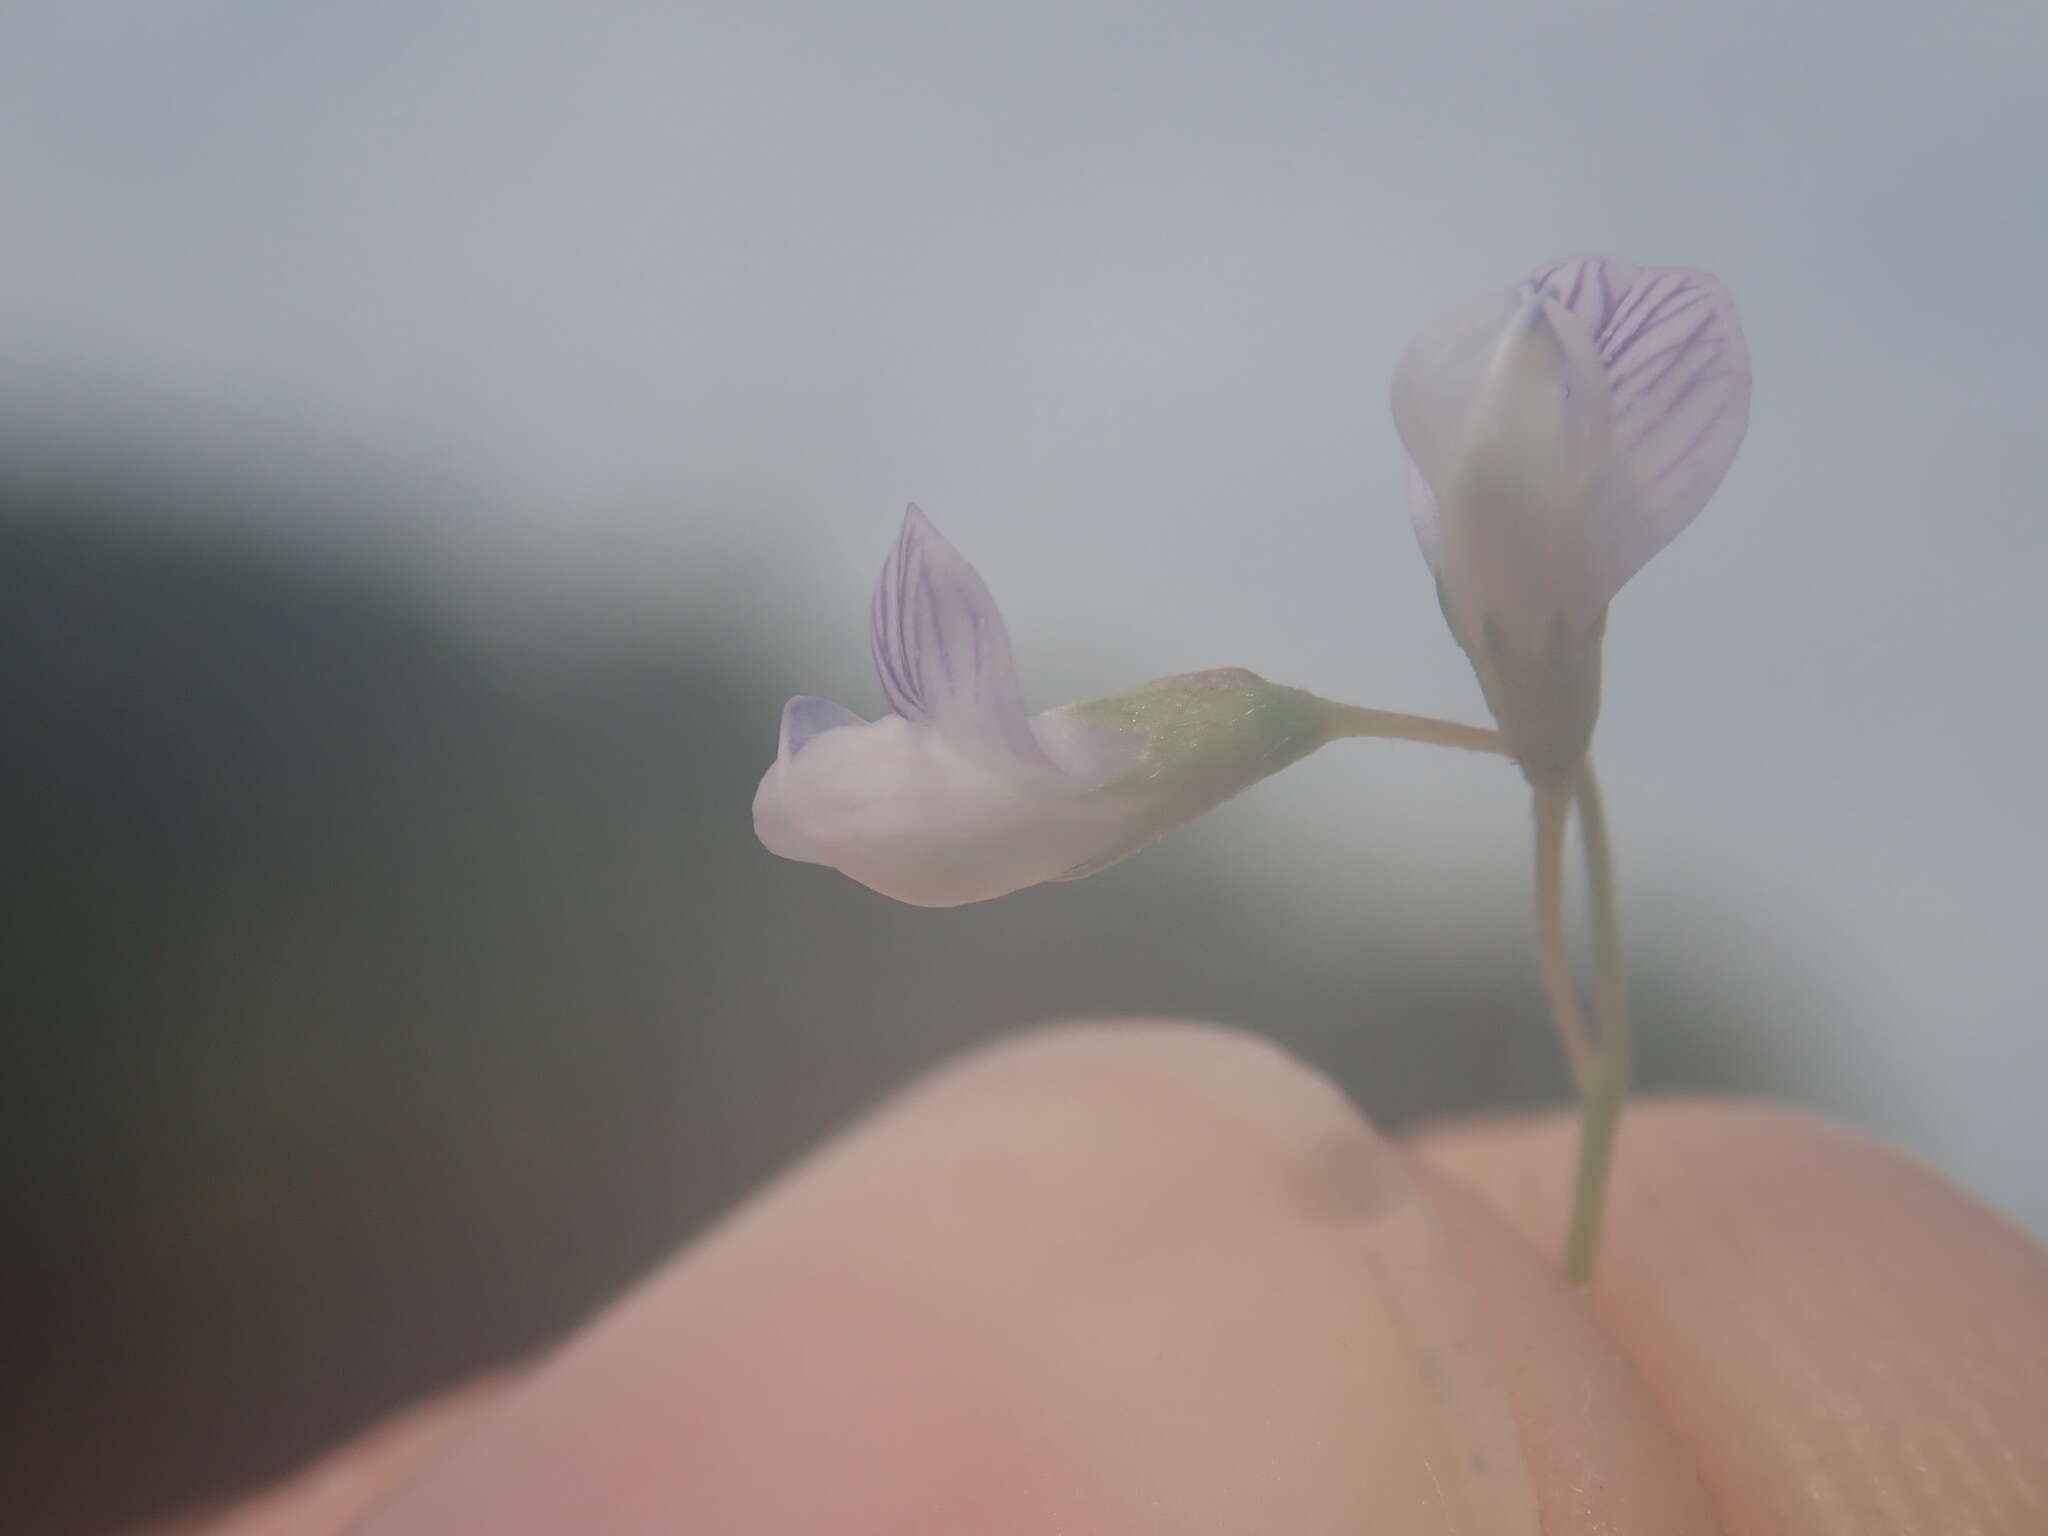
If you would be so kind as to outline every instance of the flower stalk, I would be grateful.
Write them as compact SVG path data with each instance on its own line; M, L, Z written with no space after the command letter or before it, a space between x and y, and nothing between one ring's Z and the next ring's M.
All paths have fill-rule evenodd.
M1589 1071L1582 1082L1582 1124L1565 1245L1565 1275L1571 1283L1584 1286L1591 1283L1600 1240L1607 1193L1630 1072L1632 1046L1626 978L1612 865L1612 853L1601 793L1589 761L1580 768L1574 792L1581 828L1591 913L1595 965L1594 1008L1597 1032Z
M1570 969L1564 908L1565 865L1564 847L1573 798L1570 786L1547 781L1533 790L1533 817L1535 829L1534 885L1538 957L1547 1006L1564 1049L1580 1097L1588 1095L1596 1065L1596 1050Z
M1499 731L1434 718L1348 705L1331 705L1330 738L1391 739L1411 741L1495 755L1506 755L1509 751Z

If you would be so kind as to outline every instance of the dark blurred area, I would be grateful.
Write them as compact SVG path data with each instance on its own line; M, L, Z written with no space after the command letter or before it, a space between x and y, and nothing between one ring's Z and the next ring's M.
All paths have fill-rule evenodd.
M350 553L253 531L294 525L274 484L129 466L122 471L16 470L0 488L0 710L4 710L6 1077L5 1486L12 1529L56 1533L112 1530L268 1479L406 1398L541 1348L787 1160L931 1061L1031 1020L1135 1010L1228 1019L1272 1035L1334 1073L1381 1122L1562 1097L1565 1087L1520 948L1439 972L1366 933L1343 960L1277 959L1248 929L1225 874L1174 843L1104 877L955 912L905 910L824 871L774 861L754 844L747 810L782 700L728 659L746 651L690 625L662 637L624 629L512 655L465 637L396 546ZM1639 958L1650 1085L1743 1085L1759 1073L1704 1052L1706 1006L1659 972L1654 951Z

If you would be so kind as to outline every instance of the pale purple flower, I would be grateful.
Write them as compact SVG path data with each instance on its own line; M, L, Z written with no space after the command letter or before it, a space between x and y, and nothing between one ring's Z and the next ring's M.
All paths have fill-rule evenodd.
M871 651L892 713L872 722L822 698L792 698L783 713L778 754L753 801L757 834L771 853L830 866L887 896L921 906L953 906L1100 869L1329 739L1323 702L1238 671L1164 680L1132 695L1033 715L1026 712L1003 619L979 575L913 505L882 571L871 612Z
M1748 355L1731 300L1713 277L1679 269L1638 268L1610 258L1585 257L1554 264L1470 310L1436 323L1410 346L1395 372L1392 409L1407 454L1410 512L1452 628L1472 658L1501 728L1533 774L1569 770L1583 754L1598 707L1600 637L1608 603L1622 585L1696 516L1725 474L1746 429L1750 388Z

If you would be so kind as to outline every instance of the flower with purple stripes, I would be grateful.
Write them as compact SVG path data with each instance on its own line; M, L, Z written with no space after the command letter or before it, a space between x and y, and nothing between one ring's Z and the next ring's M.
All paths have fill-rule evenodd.
M921 906L950 906L992 898L1037 883L1094 873L1330 739L1330 705L1235 669L1166 679L1124 696L1028 715L1018 685L1006 625L980 576L914 505L908 511L873 595L870 632L873 659L892 712L872 722L820 698L792 698L783 711L778 756L761 781L753 806L757 834L771 853L831 866L886 896Z
M1598 713L1600 647L1607 606L1620 587L1699 513L1731 463L1746 427L1751 384L1747 352L1731 301L1717 280L1700 273L1589 256L1548 265L1516 287L1432 326L1411 345L1395 371L1392 411L1408 457L1409 510L1453 632L1468 652L1501 730L1533 779L1569 775L1583 757Z

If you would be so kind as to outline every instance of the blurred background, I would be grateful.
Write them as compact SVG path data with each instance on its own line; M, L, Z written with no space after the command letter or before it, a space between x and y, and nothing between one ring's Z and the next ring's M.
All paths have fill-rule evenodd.
M1273 1036L1330 1071L1382 1124L1563 1097L1528 949L1526 804L1501 765L1387 742L1340 745L1104 876L949 913L908 910L754 844L747 809L786 695L813 691L878 714L864 643L867 593L905 502L916 498L980 567L1007 611L1039 706L1219 664L1381 707L1482 717L1407 527L1384 388L1400 346L1435 311L1582 249L1714 270L1738 294L1757 373L1751 437L1717 502L1615 605L1601 758L1618 835L1649 1086L1761 1093L1814 1105L1908 1146L2039 1232L2048 1228L2038 973L2048 832L2041 796L2048 204L2039 194L2048 9L1964 0L1935 29L1903 6L1582 2L1539 7L1061 4L48 3L0 15L0 835L6 848L0 1476L11 1530L102 1532L237 1491L411 1396L539 1348L788 1159L928 1063L1034 1019L1144 1009L1230 1020Z

